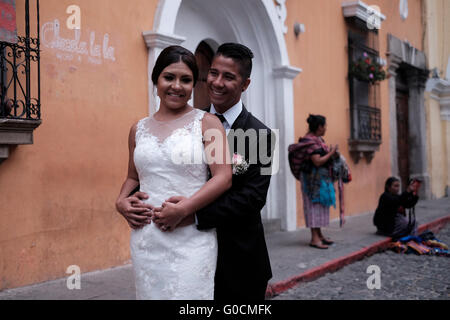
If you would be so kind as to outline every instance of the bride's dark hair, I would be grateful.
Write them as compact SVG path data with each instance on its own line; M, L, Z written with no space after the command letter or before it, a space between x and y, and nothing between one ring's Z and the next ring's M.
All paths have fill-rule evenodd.
M195 57L192 52L180 46L169 46L163 50L157 59L154 67L152 73L152 81L154 85L156 85L159 77L163 70L168 66L174 63L182 62L187 65L192 72L193 75L194 87L197 82L199 72Z

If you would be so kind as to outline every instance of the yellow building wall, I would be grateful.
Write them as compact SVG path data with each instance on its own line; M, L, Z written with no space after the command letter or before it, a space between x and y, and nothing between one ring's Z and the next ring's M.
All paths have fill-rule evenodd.
M431 190L433 198L440 198L445 196L447 187L450 186L450 132L448 129L449 121L441 120L440 112L441 108L438 101L432 98L430 93L426 93L426 98L425 103L427 114L428 150L429 169L431 180ZM426 0L424 7L424 15L426 16L425 51L427 55L429 64L429 69L437 68L440 78L444 78L446 73L448 62L450 55L450 22L448 17L450 17L450 2L446 0Z
M427 126L428 138L428 149L429 169L431 180L431 190L433 198L441 198L445 196L449 173L447 159L447 140L449 140L449 136L447 134L447 130L446 121L441 120L441 116L440 112L441 110L439 102L431 98L429 92L426 95L427 120L428 122Z
M95 36L94 45L99 45L100 53L79 54L65 50L55 42L55 36L50 24L58 19L60 23L60 38L74 40L74 31L66 28L66 8L75 2L69 0L40 0L40 17L42 28L48 32L41 35L42 47L41 59L42 125L34 132L34 145L12 147L10 158L0 164L0 290L67 276L64 271L72 264L80 266L82 272L106 268L123 264L129 261L129 227L123 218L116 212L114 204L127 172L128 151L128 135L131 125L148 114L148 54L141 32L153 29L153 18L158 0L113 1L109 0L76 0L76 4L81 8L81 27L80 42L86 42L89 49L91 36ZM24 15L24 0L17 0L17 23L23 25ZM109 36L108 46L109 58L102 53L105 34Z
M447 187L450 187L450 121L447 121L444 129L446 140L446 145L445 143L447 157L446 161L447 175ZM447 196L450 196L448 193Z
M286 36L287 45L291 64L304 70L294 81L295 121L295 130L296 140L307 133L307 125L306 120L309 114L321 114L327 117L328 130L324 140L329 144L338 144L341 152L347 159L352 171L353 181L345 187L345 200L346 214L350 216L366 212L373 212L377 205L379 196L384 190L384 183L391 173L390 135L389 126L389 102L388 81L382 81L381 86L382 143L370 165L363 159L357 165L352 161L348 151L348 140L350 136L349 93L347 77L348 70L347 29L342 10L342 0L297 0L287 2L288 11L287 24L291 30ZM404 21L400 18L398 1L387 0L365 1L369 5L377 5L386 18L379 31L379 50L381 57L387 60L387 50L388 32L401 40L407 39L418 50L423 50L422 39L423 30L421 0L409 1L409 18ZM297 181L297 216L298 226L304 226L303 205L299 183ZM295 22L304 23L307 31L296 38L292 30ZM331 219L338 218L338 210L332 209Z
M424 0L424 14L427 18L425 41L425 49L428 55L429 67L431 69L435 67L439 69L441 78L445 77L445 74L450 54L450 2L446 0Z

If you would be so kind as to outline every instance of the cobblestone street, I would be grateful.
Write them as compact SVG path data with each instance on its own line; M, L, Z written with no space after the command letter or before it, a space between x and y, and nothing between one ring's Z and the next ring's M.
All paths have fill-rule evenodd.
M274 298L274 300L308 300L312 299L329 300L347 300L360 299L364 300L409 299L433 299L446 300L450 299L450 258L441 256L421 256L413 254L398 254L390 250L372 256L352 264L334 273L328 274L314 281L301 284L297 287L287 291ZM381 272L381 289L371 289L367 288L367 280L373 273L367 273L367 268L372 265L380 266ZM450 225L448 225L435 236L448 245L450 241Z

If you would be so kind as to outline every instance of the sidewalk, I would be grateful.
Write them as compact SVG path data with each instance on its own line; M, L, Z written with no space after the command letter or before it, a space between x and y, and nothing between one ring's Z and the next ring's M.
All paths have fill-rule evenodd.
M324 234L336 242L327 250L321 250L309 247L310 231L304 228L293 232L277 232L266 235L267 242L273 270L273 275L268 290L268 298L288 289L303 281L310 281L328 272L334 271L350 263L383 249L388 239L374 234L376 230L372 223L372 214L366 214L348 218L343 228L339 228L339 221L333 221L329 228L323 228ZM66 278L20 288L0 291L0 300L23 299L27 300L40 299L90 299L94 300L121 299L135 299L134 277L131 265L84 274L81 274L81 290L68 290L66 284ZM420 201L416 207L416 218L421 226L433 229L441 227L450 221L450 197L438 200Z

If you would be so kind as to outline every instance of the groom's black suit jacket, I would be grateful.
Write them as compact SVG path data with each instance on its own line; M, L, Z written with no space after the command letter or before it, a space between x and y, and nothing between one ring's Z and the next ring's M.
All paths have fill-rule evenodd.
M252 115L244 106L241 113L232 125L233 130L241 129L245 131L249 129L266 130L267 135L257 135L257 143L247 141L245 145L245 159L249 160L251 153L258 155L256 163L252 164L244 174L238 175L233 175L231 188L212 203L196 213L198 230L217 228L218 244L218 258L216 274L216 289L226 287L231 290L223 289L229 292L241 292L241 296L245 296L245 292L249 291L249 286L265 285L272 276L270 262L265 240L263 227L261 219L261 209L265 206L271 175L261 175L261 167L270 167L271 163L265 165L261 163L257 147L260 139L267 139L269 157L272 153L271 140L275 141L269 128ZM237 142L231 150L231 133L228 137L231 153L237 152ZM227 292L218 295L228 297ZM203 109L209 112L211 108Z

